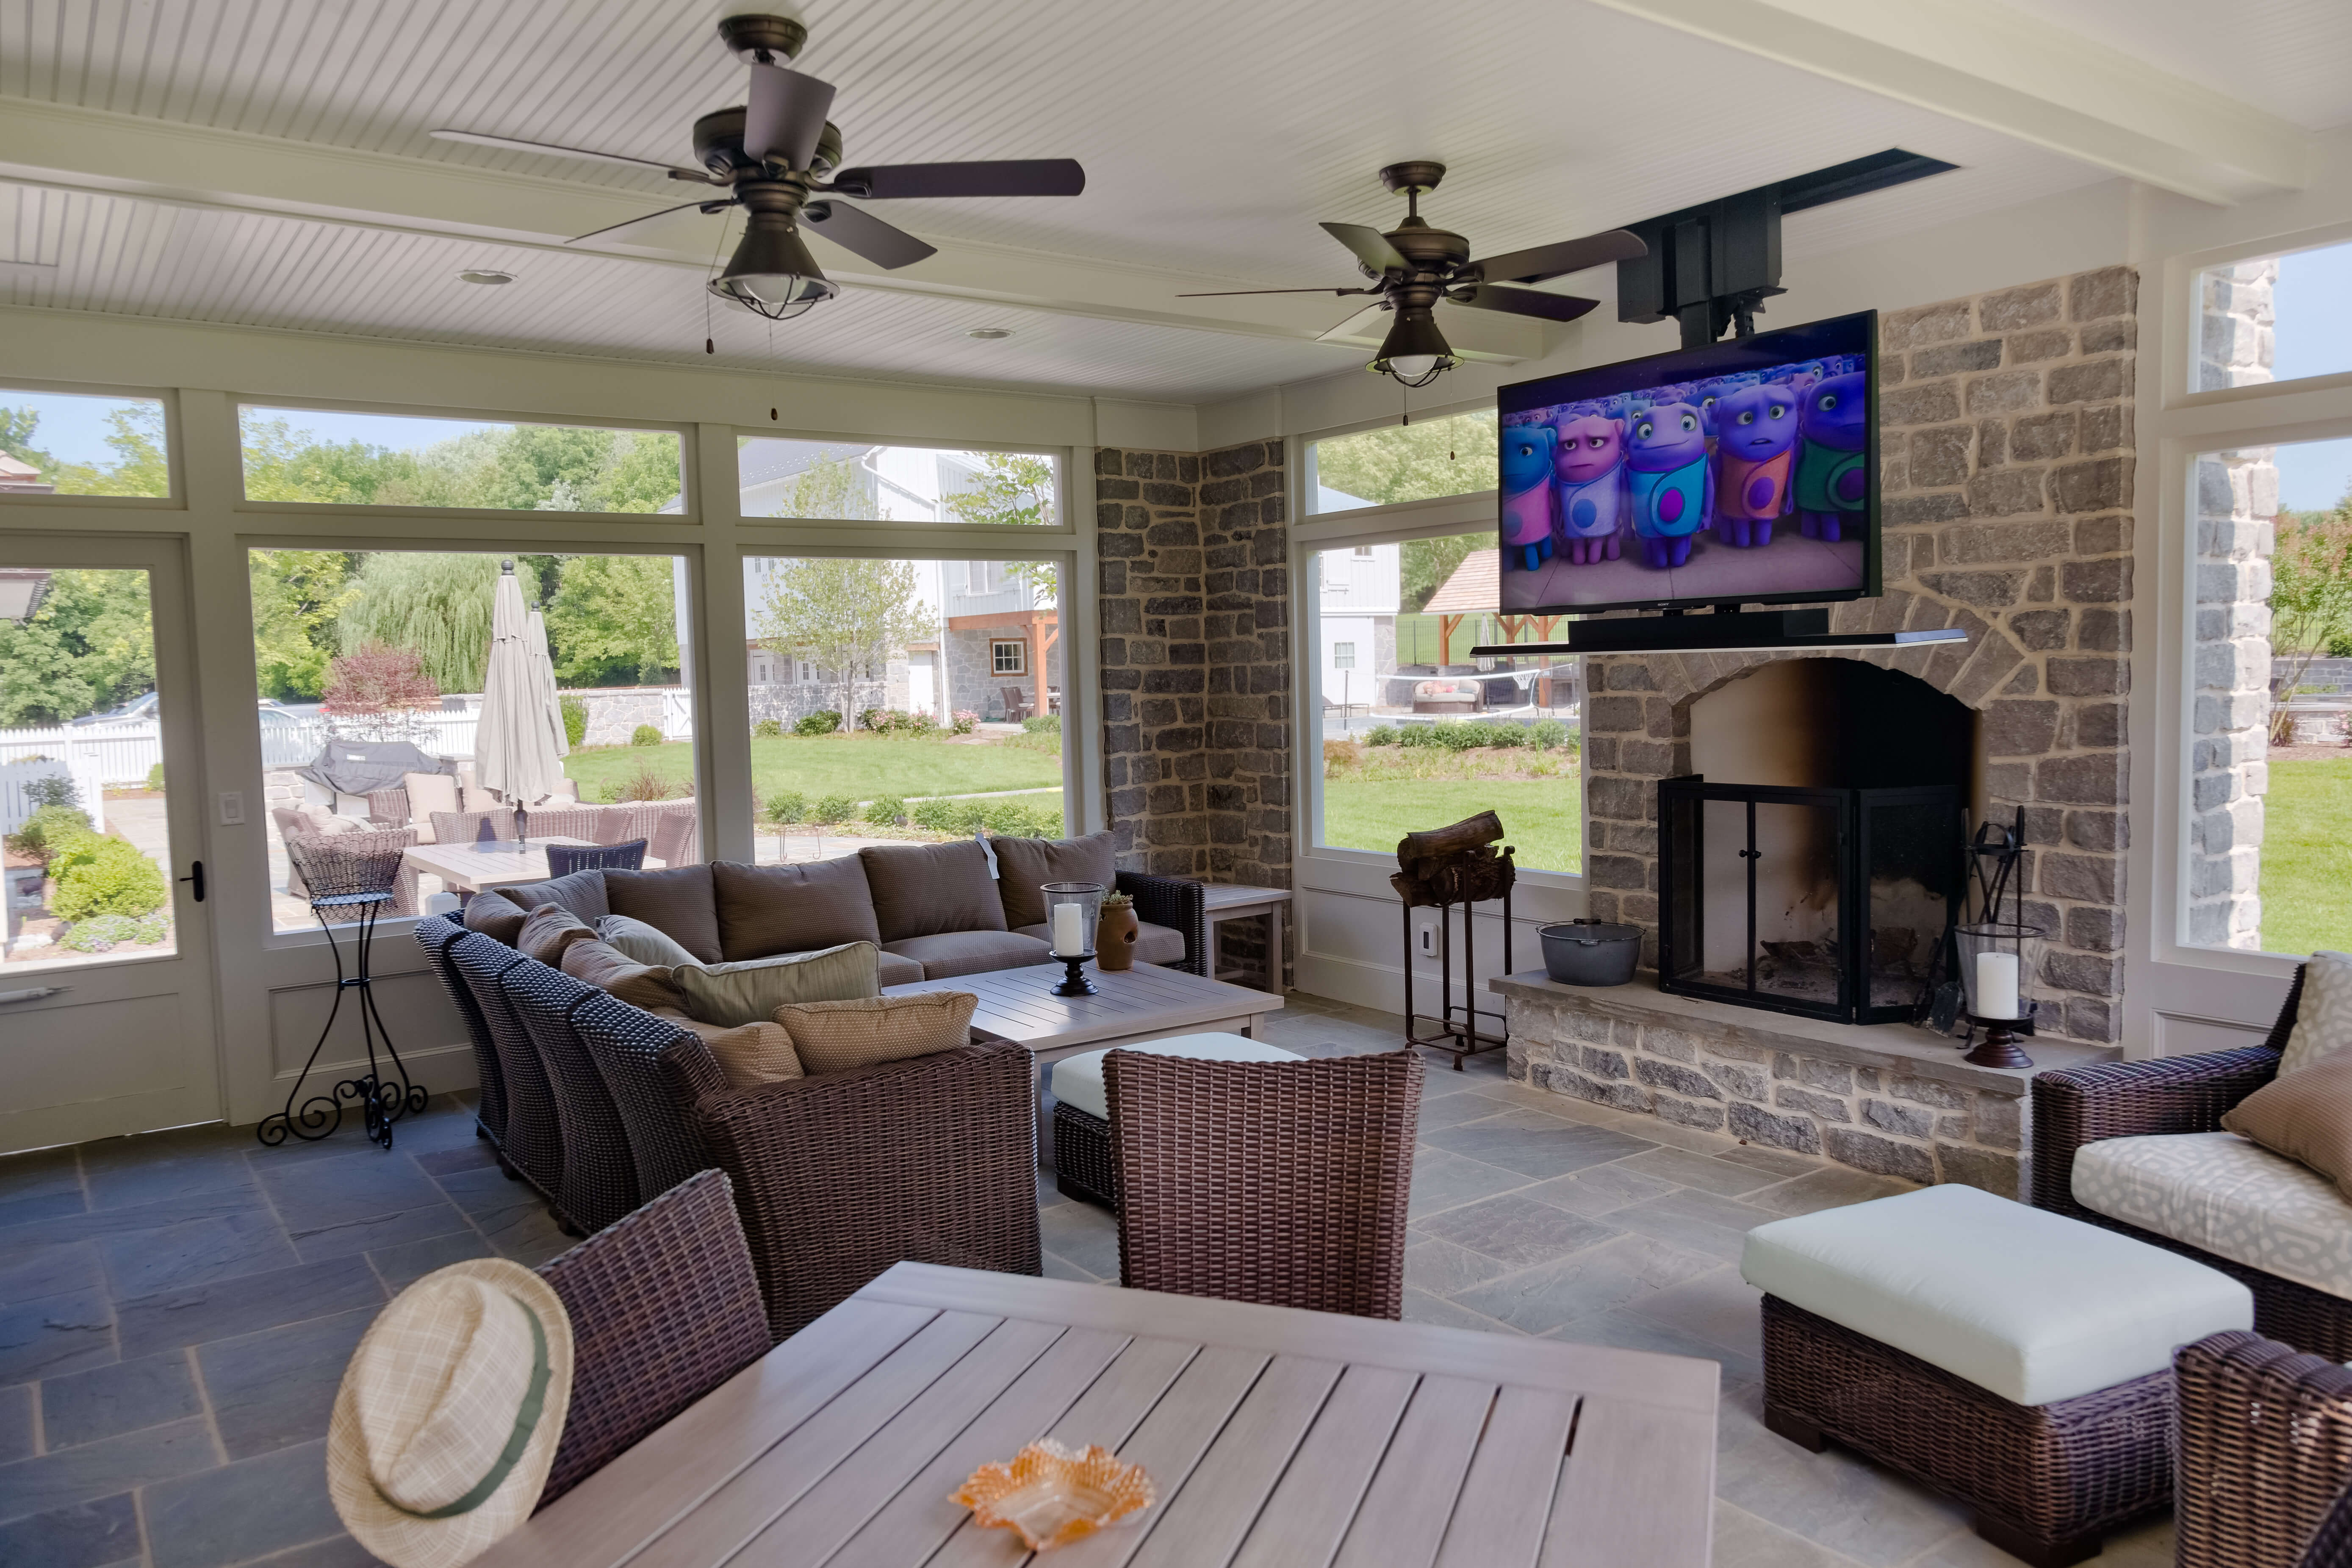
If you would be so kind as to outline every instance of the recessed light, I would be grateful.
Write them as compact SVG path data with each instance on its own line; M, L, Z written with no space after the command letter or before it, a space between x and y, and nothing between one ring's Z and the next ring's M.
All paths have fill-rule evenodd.
M515 275L506 271L492 269L462 269L457 275L461 280L473 284L490 286L508 284L515 280Z
M1012 330L1002 327L980 327L970 330L967 334L970 338L985 341L993 341L1004 339L1013 335Z

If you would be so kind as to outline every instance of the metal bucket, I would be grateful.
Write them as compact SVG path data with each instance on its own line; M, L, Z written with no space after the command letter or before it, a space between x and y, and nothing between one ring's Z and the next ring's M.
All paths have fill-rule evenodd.
M1538 931L1547 973L1555 982L1580 986L1609 986L1628 984L1634 975L1641 950L1641 929L1629 924L1585 920L1544 925Z

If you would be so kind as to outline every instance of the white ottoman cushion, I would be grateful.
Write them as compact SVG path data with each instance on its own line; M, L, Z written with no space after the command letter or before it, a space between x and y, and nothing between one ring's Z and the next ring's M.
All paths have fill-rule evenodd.
M1265 1045L1232 1033L1211 1032L1187 1035L1114 1048L1199 1059L1234 1061L1273 1061L1297 1059L1297 1053ZM1055 1099L1103 1121L1109 1120L1103 1067L1108 1049L1076 1055L1055 1063L1049 1084Z
M2070 1189L2076 1202L2095 1212L2338 1298L2352 1299L2352 1205L2328 1179L2295 1162L2228 1131L2210 1132L2135 1136L2097 1141L2080 1147L2075 1157Z
M1797 1307L1916 1357L2021 1405L2042 1405L2105 1388L2166 1368L2176 1347L2221 1331L2252 1329L2254 1307L2247 1287L2212 1268L2130 1237L1957 1184L1761 1225L1747 1234L1740 1271L1749 1284Z

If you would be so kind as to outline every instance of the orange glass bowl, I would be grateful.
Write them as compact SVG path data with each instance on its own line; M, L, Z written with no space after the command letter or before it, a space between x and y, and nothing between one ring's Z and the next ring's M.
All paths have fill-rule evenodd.
M1030 1551L1042 1552L1079 1540L1151 1505L1157 1495L1152 1482L1140 1467L1126 1463L1097 1445L1076 1453L1050 1440L1029 1443L1011 1462L982 1465L950 1500L971 1509L978 1525L1015 1531Z

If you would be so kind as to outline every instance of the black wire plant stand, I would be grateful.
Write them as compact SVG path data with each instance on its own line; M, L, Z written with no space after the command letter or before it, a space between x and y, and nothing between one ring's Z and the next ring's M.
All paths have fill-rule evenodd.
M323 1140L340 1130L347 1105L360 1110L367 1140L389 1151L396 1121L425 1110L428 1092L411 1079L373 999L370 967L373 941L379 916L394 897L408 837L404 832L355 833L287 842L287 853L310 894L310 905L326 934L336 973L335 998L321 1031L281 1110L262 1120L256 1135L264 1147L278 1147L292 1138L310 1142ZM331 1090L302 1099L303 1087L334 1027L346 992L353 991L367 1052L367 1071L334 1083ZM352 971L347 973L334 931L337 916L358 927ZM379 1039L395 1079L384 1076L377 1056Z

